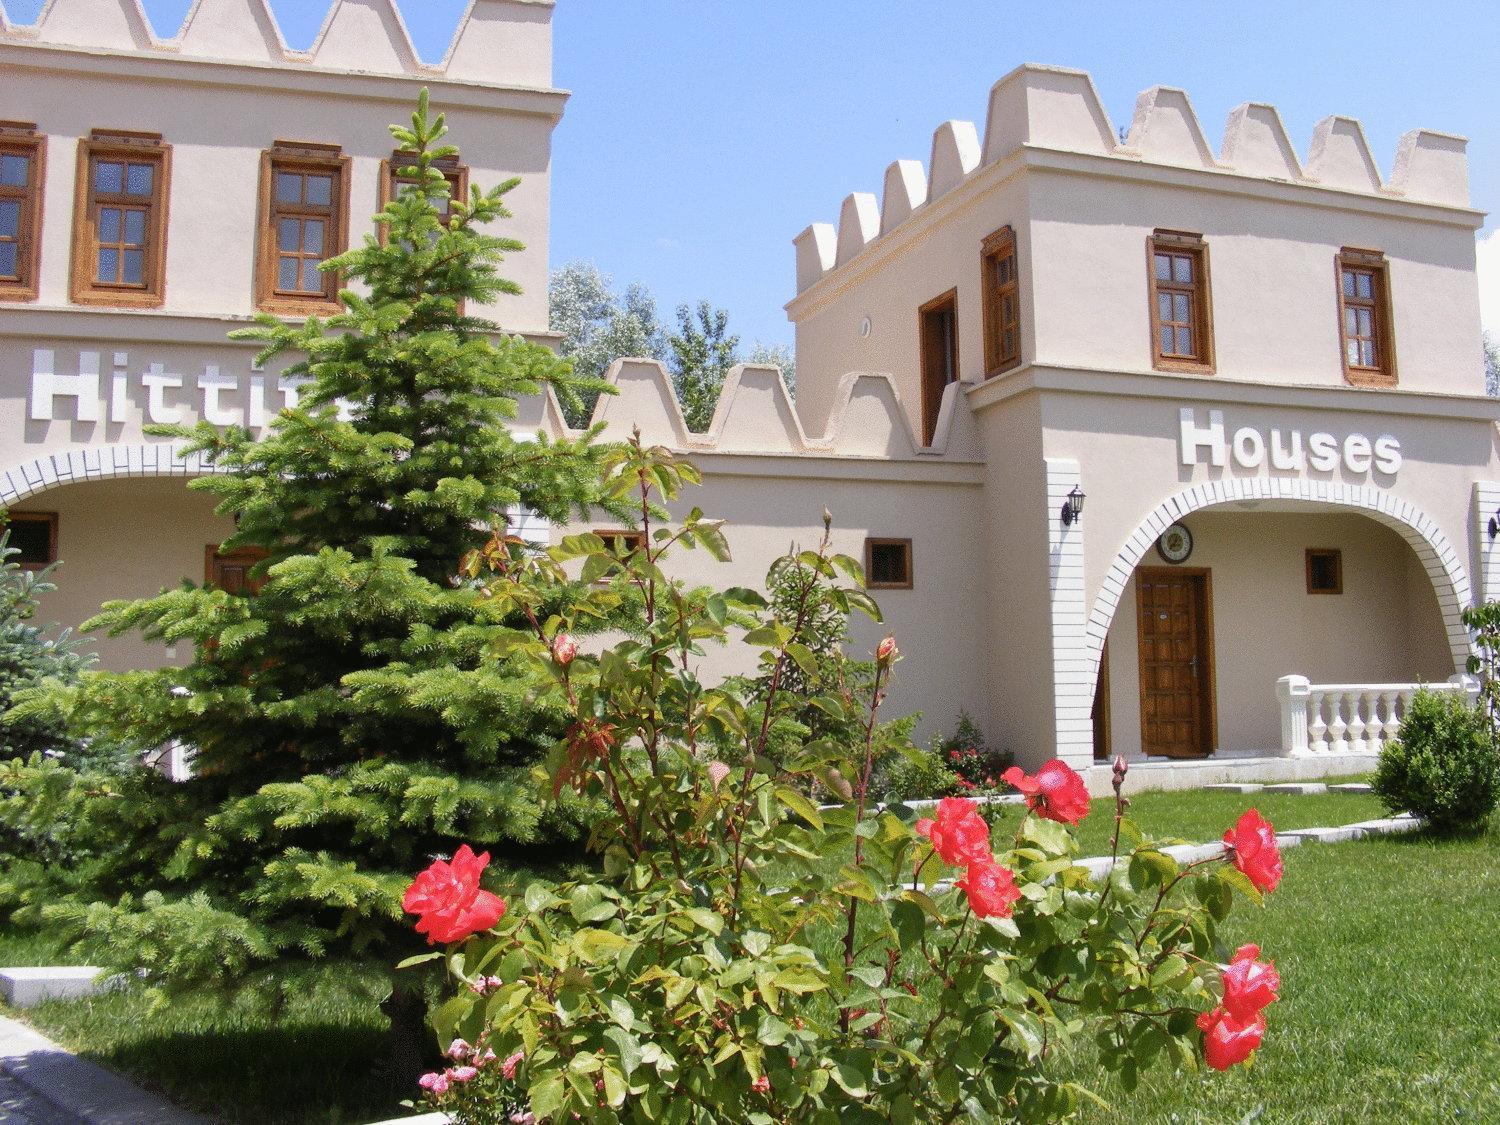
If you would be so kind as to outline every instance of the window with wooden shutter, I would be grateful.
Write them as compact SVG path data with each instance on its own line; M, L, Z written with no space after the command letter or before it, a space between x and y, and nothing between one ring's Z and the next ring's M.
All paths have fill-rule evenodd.
M1007 226L986 237L982 247L985 364L986 377L995 376L1020 362L1020 300L1015 237L1011 227Z
M95 130L80 145L70 296L75 303L132 307L158 307L164 301L170 165L170 147L156 134L121 131Z
M1346 380L1355 385L1390 386L1397 382L1392 337L1387 263L1383 255L1375 251L1344 248L1337 257L1339 316L1343 364Z
M229 552L221 551L211 544L206 549L205 582L232 594L258 594L265 581L264 576L251 576L252 568L267 557L266 550L256 547L245 547Z
M336 272L322 270L320 265L342 253L347 245L349 160L336 145L280 141L262 156L261 219L257 272L257 306L264 311L295 316L338 311L340 278Z
M36 299L39 262L45 164L45 138L36 134L34 124L0 121L0 300L29 301Z
M942 399L946 386L958 379L958 343L956 313L957 290L953 289L919 308L919 327L923 445L930 446L934 439Z
M398 197L403 188L416 185L417 181L410 172L414 170L411 164L412 154L396 149L389 159L382 161L381 167L379 207L382 211L389 202ZM434 167L442 172L449 185L448 200L436 200L443 222L449 221L451 200L465 198L468 191L468 169L458 161L458 157L448 157L434 161ZM389 234L387 226L380 223L379 237L383 243Z
M1212 373L1214 366L1207 246L1199 235L1157 230L1148 241L1153 363L1158 370Z

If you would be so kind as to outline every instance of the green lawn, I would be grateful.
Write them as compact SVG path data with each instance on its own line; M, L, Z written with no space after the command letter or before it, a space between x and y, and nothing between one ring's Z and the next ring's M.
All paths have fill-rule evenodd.
M1286 852L1284 880L1262 911L1238 905L1226 931L1230 944L1254 940L1282 973L1282 1000L1269 1009L1266 1041L1251 1067L1182 1077L1154 1071L1133 1094L1093 1084L1113 1105L1085 1117L1094 1122L1218 1123L1257 1120L1268 1123L1500 1121L1500 825L1478 838L1441 842L1423 837L1385 837L1337 845L1309 845Z
M1156 1071L1131 1095L1098 1080L1085 1054L1076 1061L1079 1078L1111 1101L1111 1110L1090 1112L1092 1122L1238 1122L1256 1114L1264 1122L1500 1120L1500 831L1458 842L1396 837L1288 850L1284 882L1263 911L1240 902L1226 932L1231 944L1255 939L1283 973L1283 1000L1271 1009L1267 1040L1254 1067L1176 1077ZM24 1015L48 1035L185 1104L230 1122L359 1122L397 1113L399 1096L383 1094L372 1069L384 1022L372 1003L349 996L302 997L277 1024L252 1013L224 1013L201 1001L180 1002L152 1014L139 994L116 994L84 1002L50 1003ZM1344 823L1383 814L1377 802L1364 795L1278 796L1183 792L1141 794L1130 811L1147 829L1198 841L1215 839L1244 809L1255 805L1279 828ZM0 930L0 964L55 963L60 955L41 937ZM1110 801L1098 801L1083 826L1084 855L1107 851ZM1019 811L1005 809L1003 825L1011 824Z

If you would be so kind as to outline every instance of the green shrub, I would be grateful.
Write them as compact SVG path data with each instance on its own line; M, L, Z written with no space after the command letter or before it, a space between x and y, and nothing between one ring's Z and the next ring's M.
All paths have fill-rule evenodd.
M948 768L941 753L935 749L910 747L904 752L899 751L889 757L884 784L884 799L894 802L959 795L961 791L958 775Z
M1485 820L1500 798L1500 760L1492 729L1484 714L1456 692L1434 692L1424 688L1417 692L1404 718L1399 735L1382 750L1373 789L1392 812L1409 811L1427 820L1436 830L1447 831L1476 826Z

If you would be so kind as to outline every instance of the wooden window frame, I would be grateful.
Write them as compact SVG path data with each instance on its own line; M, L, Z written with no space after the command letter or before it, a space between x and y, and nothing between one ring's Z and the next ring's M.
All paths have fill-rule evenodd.
M620 528L592 529L593 534L607 541L611 539L621 539L633 544L625 554L629 554L644 549L647 545L646 534L638 529Z
M1350 385L1368 387L1386 387L1398 385L1391 307L1388 263L1382 252L1345 246L1335 257L1335 282L1338 305L1338 324L1340 357L1345 380ZM1374 339L1377 350L1377 365L1372 367L1350 363L1348 353L1349 336L1347 331L1346 310L1352 306L1370 309L1374 323ZM1348 299L1344 293L1343 276L1346 269L1367 271L1373 276L1375 294L1370 301Z
M169 222L172 147L158 134L123 130L96 129L79 141L70 279L70 298L75 304L135 308L156 308L164 303L166 287L166 259ZM115 197L110 193L102 203L94 186L93 164L97 158L113 156L140 162L151 160L155 165L143 257L142 286L99 284L95 272L99 245L96 209ZM137 204L139 199L122 196L122 203Z
M924 447L930 447L934 440L942 396L946 391L946 383L934 397L928 395L929 373L932 369L931 345L927 330L928 317L946 307L952 310L952 323L953 383L960 380L960 360L958 322L958 291L955 287L921 305L918 310L919 371L922 431Z
M274 182L276 170L289 168L303 171L328 172L336 178L329 212L318 215L331 225L325 233L326 261L348 250L351 160L336 144L278 140L261 155L255 283L256 308L275 315L296 317L337 313L342 309L337 296L344 280L338 272L324 272L321 292L296 294L277 291L279 273L277 221L285 208L293 218L302 213L291 205L279 204L275 201Z
M988 235L982 243L981 252L985 377L992 378L1021 364L1021 308L1018 252L1014 229L1008 225ZM1005 351L1003 342L1007 326L1002 315L1003 300L1007 295L1013 298L1014 320L1014 349L1010 353ZM997 276L997 265L1007 257L1011 262L1011 275L1009 281L1001 282Z
M1146 255L1152 360L1154 369L1161 371L1196 374L1214 374L1216 369L1209 256L1208 244L1199 234L1159 229L1146 238ZM1197 277L1192 286L1190 303L1191 327L1200 346L1196 358L1164 353L1161 348L1159 298L1160 284L1156 276L1155 258L1158 253L1193 255ZM1164 287L1169 291L1181 291L1183 286L1173 283Z
M28 571L39 571L56 563L58 558L59 513L55 511L10 511L0 523L0 531L13 524L23 522L38 523L45 522L48 526L48 559L41 563L17 560L17 565Z
M406 150L394 149L390 157L382 160L380 166L378 204L381 212L400 194L398 184L416 182L408 178L399 176L397 171L402 167L409 166L413 154ZM468 198L469 170L456 156L435 161L434 166L443 172L452 187L452 199L461 200ZM383 246L388 241L389 227L384 223L379 223L378 237Z
M13 279L0 278L0 301L27 302L37 299L40 261L46 166L46 136L37 133L33 122L0 121L0 154L20 155L30 159L29 183L21 188L0 186L0 198L21 200L17 236L17 277Z
M909 590L914 588L913 542L911 538L868 536L865 541L864 559L866 583L866 588L874 590ZM874 548L883 546L896 546L903 549L905 561L905 580L898 582L879 582L874 579Z
M1326 596L1343 595L1342 568L1342 551L1338 548L1306 548L1305 553L1305 567L1306 591L1308 595ZM1333 588L1317 588L1314 584L1314 560L1319 557L1333 558L1334 584Z
M247 563L252 566L268 557L268 552L263 548L251 546L239 548L233 551L226 552L220 551L220 545L208 544L205 548L205 561L204 584L222 588L216 579L216 567L222 562ZM253 589L247 591L252 594L258 593L265 579L252 580Z

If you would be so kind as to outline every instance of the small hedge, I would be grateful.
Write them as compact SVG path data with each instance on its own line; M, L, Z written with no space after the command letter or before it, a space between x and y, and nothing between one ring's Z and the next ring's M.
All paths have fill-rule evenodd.
M1399 735L1382 750L1373 788L1391 812L1408 811L1425 819L1436 831L1449 832L1475 827L1483 823L1500 799L1500 758L1489 719L1457 692L1435 692L1424 688L1418 691L1404 717Z

